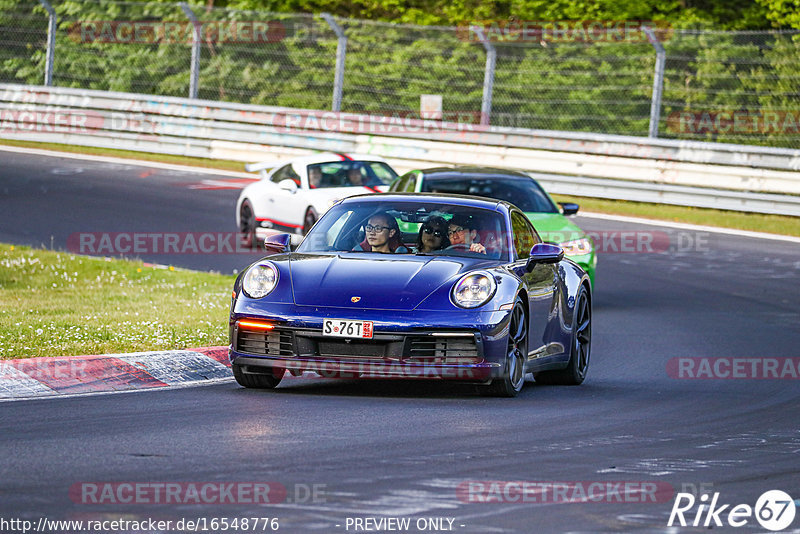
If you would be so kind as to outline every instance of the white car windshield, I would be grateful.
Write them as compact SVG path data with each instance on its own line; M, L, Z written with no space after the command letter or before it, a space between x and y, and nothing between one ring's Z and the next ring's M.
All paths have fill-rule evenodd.
M358 161L346 160L307 165L309 188L356 187L373 187L387 185L398 176L388 164L381 162Z

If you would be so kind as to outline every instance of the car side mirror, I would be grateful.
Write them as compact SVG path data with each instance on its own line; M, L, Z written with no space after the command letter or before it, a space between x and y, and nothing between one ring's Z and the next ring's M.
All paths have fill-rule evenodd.
M564 252L563 248L557 245L548 243L537 243L532 248L526 264L526 269L529 273L533 270L536 264L552 264L557 263L562 260L564 256Z
M288 192L292 194L296 193L298 188L297 183L290 179L284 179L277 184L279 188Z
M575 203L559 203L562 209L562 215L567 216L575 215L579 209L579 205Z
M290 252L291 235L287 233L280 233L276 234L273 234L266 237L264 243L264 248L268 254L276 254Z

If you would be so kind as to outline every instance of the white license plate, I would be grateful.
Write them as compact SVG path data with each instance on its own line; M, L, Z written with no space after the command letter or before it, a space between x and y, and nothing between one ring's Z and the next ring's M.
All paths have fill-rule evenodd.
M323 326L323 334L327 336L354 338L373 338L373 321L358 321L334 319L325 319Z

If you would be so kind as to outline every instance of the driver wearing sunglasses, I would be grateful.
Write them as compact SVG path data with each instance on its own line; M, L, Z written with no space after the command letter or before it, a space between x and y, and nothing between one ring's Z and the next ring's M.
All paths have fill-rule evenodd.
M447 248L451 244L447 235L448 229L448 225L444 218L437 216L430 216L422 225L419 232L416 244L416 253L427 253Z

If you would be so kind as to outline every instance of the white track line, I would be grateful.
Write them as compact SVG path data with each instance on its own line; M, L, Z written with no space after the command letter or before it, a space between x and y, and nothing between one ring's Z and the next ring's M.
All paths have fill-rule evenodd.
M79 154L66 152L10 146L0 144L0 151L14 152L18 153L72 159L110 163L131 165L154 168L223 176L259 179L259 174L183 165L172 164L141 160L102 156Z
M752 238L776 240L796 243L800 244L800 238L791 236L726 228L717 227L667 221L617 215L613 215L590 212L579 212L578 217L583 217L634 223L647 225L706 232L733 235Z

